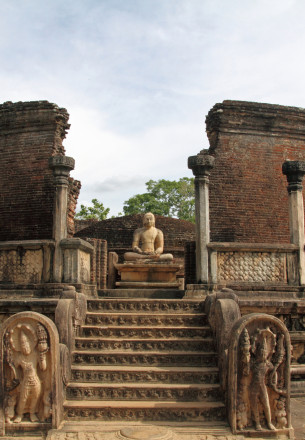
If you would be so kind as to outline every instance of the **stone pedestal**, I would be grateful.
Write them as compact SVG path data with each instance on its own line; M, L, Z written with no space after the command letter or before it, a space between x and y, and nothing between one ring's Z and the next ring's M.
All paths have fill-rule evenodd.
M305 171L305 162L301 161L287 161L283 163L282 170L284 175L286 175L288 184L287 188L289 196L289 213L290 235L290 242L300 247L299 248L299 280L301 285L305 285L305 259L304 246L305 242L304 233L304 209L302 189L302 182Z
M93 246L89 243L79 238L73 238L61 240L60 244L60 248L63 255L63 283L79 283L90 284L90 257L93 251Z
M126 263L122 264L115 264L116 268L121 276L121 281L115 283L117 287L134 288L174 288L176 289L180 287L180 283L177 279L177 274L181 267L180 265L176 264L148 263Z
M203 150L195 156L190 156L188 159L188 168L192 169L195 179L195 203L196 225L196 278L198 284L207 284L209 280L208 259L208 252L207 245L210 240L209 208L209 175L214 163L214 157L207 154L205 150Z

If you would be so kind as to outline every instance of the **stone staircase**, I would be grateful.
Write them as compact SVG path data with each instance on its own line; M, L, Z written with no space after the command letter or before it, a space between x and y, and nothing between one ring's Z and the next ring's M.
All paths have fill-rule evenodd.
M203 311L203 304L196 300L132 298L88 300L88 311L85 324L76 340L73 358L71 381L67 388L65 407L65 421L87 420L104 421L174 422L201 423L209 421L216 422L225 420L225 409L218 380L217 358L210 329Z

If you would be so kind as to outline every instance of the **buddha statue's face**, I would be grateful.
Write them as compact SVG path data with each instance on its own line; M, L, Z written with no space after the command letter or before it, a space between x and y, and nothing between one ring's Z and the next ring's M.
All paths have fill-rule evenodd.
M147 228L149 228L155 226L155 218L153 214L151 213L146 213L143 218L143 226Z

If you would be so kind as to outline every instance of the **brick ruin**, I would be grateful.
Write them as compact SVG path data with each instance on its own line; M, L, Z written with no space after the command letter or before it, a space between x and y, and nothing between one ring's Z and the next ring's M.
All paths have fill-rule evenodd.
M305 173L305 109L236 101L225 101L213 107L206 118L210 147L189 158L188 164L195 176L196 210L196 226L184 221L156 216L156 226L165 232L165 249L177 258L185 257L186 289L179 292L159 289L106 289L108 252L116 251L121 256L131 245L133 231L141 225L141 216L136 215L96 222L73 222L81 184L70 176L75 160L66 156L62 142L69 127L67 111L45 101L24 103L5 103L0 106L0 163L2 167L0 207L1 224L0 239L0 393L3 397L0 410L0 437L32 435L49 440L88 437L97 439L108 421L121 423L139 421L158 425L149 428L162 439L174 438L185 440L192 433L178 423L198 427L203 420L208 428L228 418L231 431L226 426L218 435L225 439L232 435L293 438L290 416L290 396L304 396L305 356L305 288L304 217L302 182ZM32 392L30 401L22 401L27 384L22 374L27 363L41 387L41 397ZM139 433L122 429L111 433L117 438L139 438ZM88 433L81 423L94 422ZM275 374L267 375L271 363ZM30 356L21 344L28 344ZM262 407L254 402L261 399Z
M6 102L0 106L0 162L1 170L0 190L1 194L0 203L1 220L0 241L14 240L47 239L52 238L54 196L55 188L52 172L48 165L49 158L56 155L64 156L65 152L62 143L69 127L68 120L69 116L66 110L46 101L20 103ZM80 182L70 178L69 183L69 211L68 215L69 236L73 235L74 228L73 219L80 188Z
M305 110L300 108L248 102L227 100L215 105L209 112L206 119L206 129L210 145L209 154L215 157L215 163L210 175L210 201L211 241L218 242L289 243L288 201L286 180L282 173L282 165L285 160L305 160Z

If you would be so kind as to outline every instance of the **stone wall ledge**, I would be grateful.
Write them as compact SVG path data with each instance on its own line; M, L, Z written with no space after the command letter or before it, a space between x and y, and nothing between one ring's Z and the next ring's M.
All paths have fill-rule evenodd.
M55 241L53 240L18 240L14 241L0 241L0 251L11 250L15 250L21 247L25 249L29 249L34 250L40 249L45 246L52 248L56 247L55 246Z
M299 248L298 246L293 244L261 243L250 243L228 242L211 242L207 244L208 248L214 251L234 251L241 252L245 251L256 252L279 252L292 253L298 250Z
M296 298L262 298L264 297L256 298L245 298L239 297L239 304L241 308L250 306L264 308L274 307L275 306L286 307L305 310L305 299L303 298L296 300Z
M79 238L70 238L68 239L64 239L60 241L60 245L62 249L76 249L81 250L88 253L93 253L94 248L91 244Z
M302 108L252 102L226 100L221 103L216 104L209 112L206 119L208 137L214 131L235 134L250 134L256 136L265 135L263 136L280 137L288 135L292 138L303 139L305 134L305 109Z

